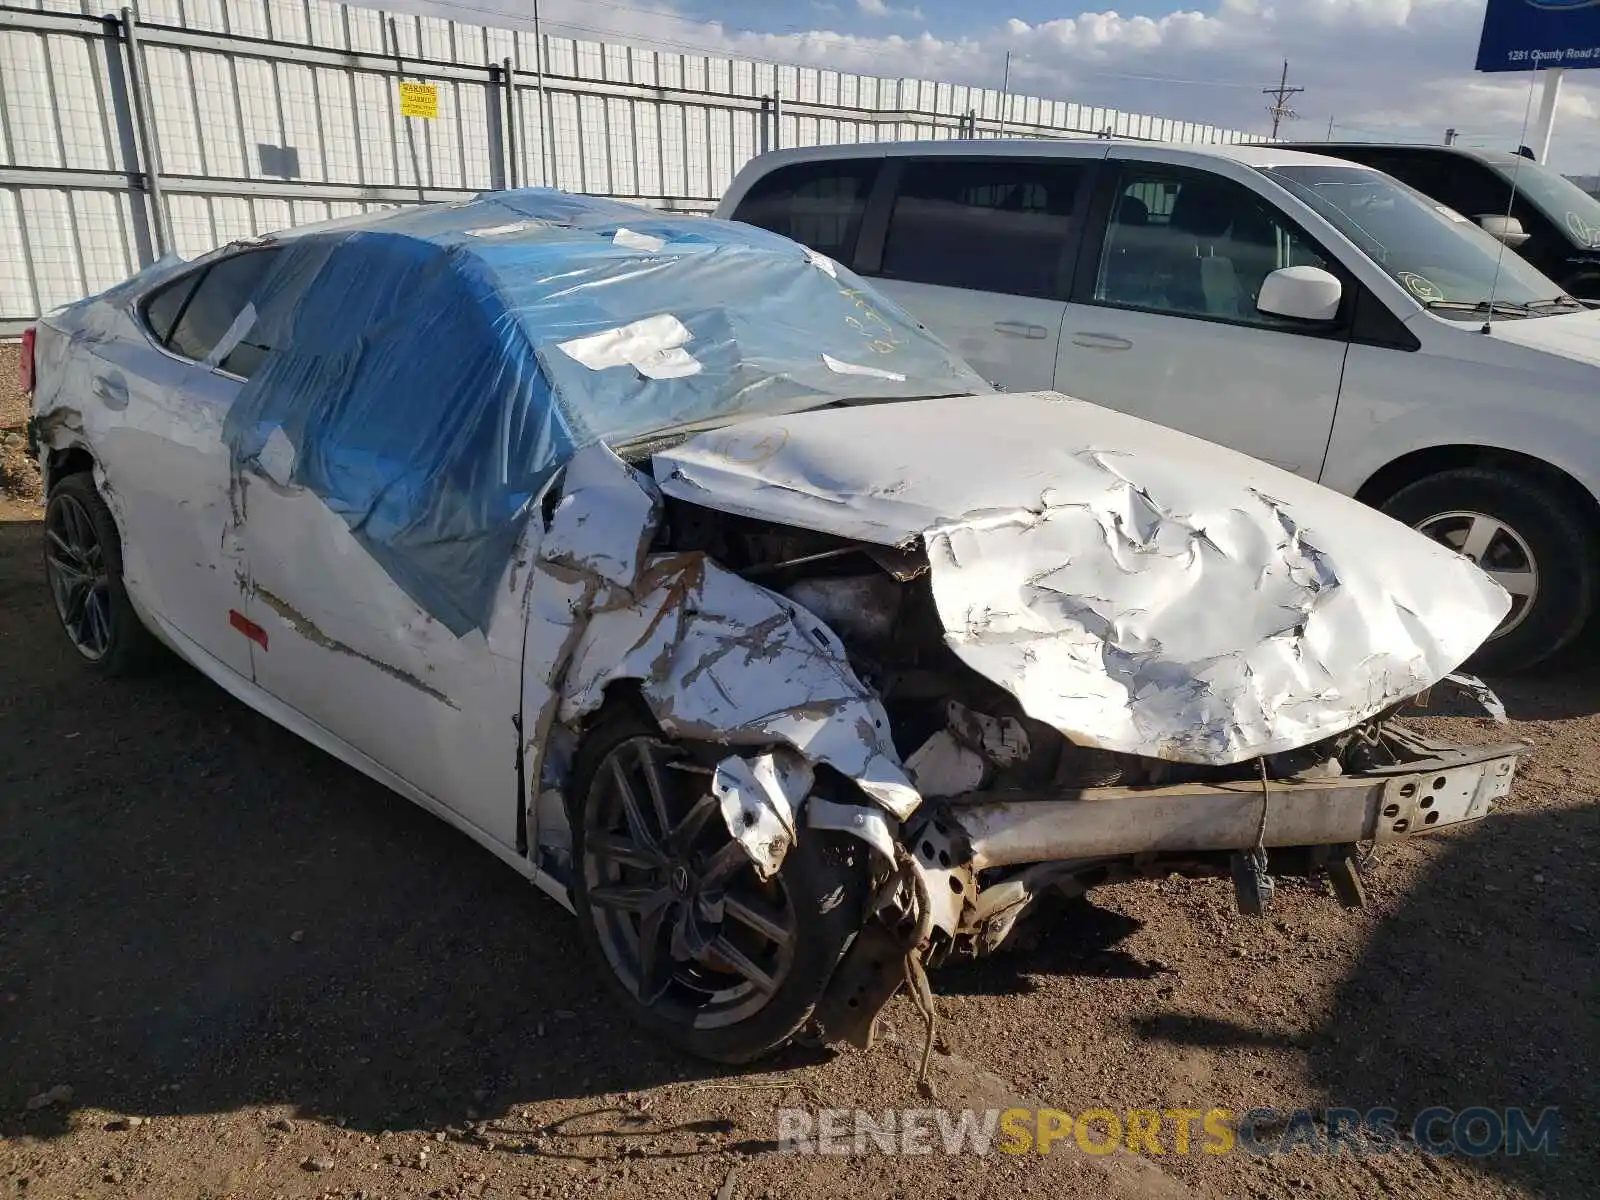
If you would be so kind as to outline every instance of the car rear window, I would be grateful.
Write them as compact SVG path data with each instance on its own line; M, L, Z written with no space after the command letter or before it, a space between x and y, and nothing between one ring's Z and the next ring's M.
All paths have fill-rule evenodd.
M809 162L783 167L758 180L739 204L732 218L778 233L848 265L852 262L867 199L880 166L879 160Z
M894 202L882 262L883 277L981 291L1050 298L1062 294L1066 253L1078 192L1087 168L1083 163L1004 158L985 161L930 159L907 164Z
M144 311L146 323L157 340L165 346L170 337L174 325L204 272L198 271L189 273L165 285L147 300Z
M263 249L243 252L217 261L204 273L194 294L172 330L168 346L174 353L199 361L204 360L224 337L257 290L272 266L275 249ZM236 364L254 367L254 363L234 362L235 355L243 350L242 345L220 365L241 375L249 372L235 370Z

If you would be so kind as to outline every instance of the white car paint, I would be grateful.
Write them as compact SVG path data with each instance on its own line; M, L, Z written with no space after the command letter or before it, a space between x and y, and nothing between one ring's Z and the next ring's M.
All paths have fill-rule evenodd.
M140 540L125 550L125 570L151 610L161 613L204 650L247 679L253 675L252 647L229 623L229 610L246 611L248 604L239 600L238 580L244 570L242 550L231 517L233 500L227 456L220 438L229 384L153 347L130 319L122 318L111 335L58 362L65 386L93 399L80 408L85 437L119 466L107 483L107 497L129 526L162 530L161 537Z
M1600 498L1600 420L1594 403L1600 372L1600 310L1494 322L1450 320L1430 311L1324 218L1260 172L1265 167L1331 165L1365 171L1371 168L1269 145L1223 146L1017 139L1003 142L917 142L796 148L758 156L740 172L718 206L717 216L731 217L753 184L776 169L796 162L917 156L1040 157L1161 164L1207 172L1241 185L1310 233L1422 343L1418 351L1322 340L1300 334L1098 305L1064 304L1059 336L1048 319L1033 322L1049 331L1045 340L1022 342L987 333L975 339L993 383L1018 392L1046 386L1156 421L1263 459L1352 495L1386 466L1416 452L1460 445L1513 451L1558 468ZM973 329L987 329L1013 307L1058 303L881 279L873 281L959 350ZM1051 382L1045 385L1043 361L1053 351Z
M1058 345L1068 306L1060 300L979 292L915 282L883 281L883 289L913 313L985 378L1017 391L1053 388Z

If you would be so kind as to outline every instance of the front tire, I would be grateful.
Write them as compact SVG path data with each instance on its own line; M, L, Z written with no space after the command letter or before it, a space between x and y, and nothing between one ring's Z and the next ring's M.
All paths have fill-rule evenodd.
M115 520L87 471L64 476L51 488L45 514L45 576L62 626L73 646L92 669L107 677L133 675L149 665L158 647L134 611L123 581L120 540Z
M575 907L583 940L610 993L642 1028L701 1058L726 1063L745 1063L783 1047L807 1021L859 927L866 888L866 847L847 836L806 830L771 881L761 882L743 849L731 838L709 787L710 769L696 760L689 745L675 741L628 707L618 706L604 714L580 747L571 780Z
M1470 660L1475 668L1492 672L1529 670L1567 647L1579 635L1595 609L1597 584L1594 539L1587 519L1560 491L1536 477L1487 468L1461 468L1434 474L1402 489L1381 506L1386 513L1476 562L1512 594L1513 605L1505 620Z

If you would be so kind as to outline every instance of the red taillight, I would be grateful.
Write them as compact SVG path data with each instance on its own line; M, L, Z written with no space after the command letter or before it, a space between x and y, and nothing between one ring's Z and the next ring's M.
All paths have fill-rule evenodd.
M19 369L19 378L21 390L24 394L31 394L35 387L35 351L36 331L35 327L28 327L22 335Z

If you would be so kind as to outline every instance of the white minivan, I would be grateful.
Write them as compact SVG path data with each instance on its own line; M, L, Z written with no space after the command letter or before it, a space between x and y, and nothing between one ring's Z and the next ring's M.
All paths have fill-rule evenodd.
M1013 140L846 145L783 150L755 158L736 178L716 213L783 233L873 279L995 384L1012 391L1053 388L1230 446L1373 504L1478 562L1514 596L1512 611L1475 661L1488 668L1519 669L1550 658L1579 636L1596 606L1600 502L1600 311L1591 311L1467 219L1373 168L1268 146L1202 146L1115 142Z

